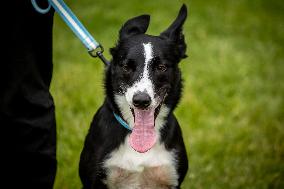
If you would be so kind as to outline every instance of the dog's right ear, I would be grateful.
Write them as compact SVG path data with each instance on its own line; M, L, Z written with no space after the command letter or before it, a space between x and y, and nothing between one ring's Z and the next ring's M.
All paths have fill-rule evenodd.
M148 15L141 15L128 20L122 27L120 30L119 35L119 39L122 40L129 37L136 35L145 33L149 25L150 20L150 16Z
M187 17L187 8L185 4L183 4L182 7L181 7L178 15L174 22L163 32L159 35L163 38L172 41L176 43L178 48L177 49L181 58L185 58L188 56L184 53L186 53L186 46L184 36L182 29L184 23Z

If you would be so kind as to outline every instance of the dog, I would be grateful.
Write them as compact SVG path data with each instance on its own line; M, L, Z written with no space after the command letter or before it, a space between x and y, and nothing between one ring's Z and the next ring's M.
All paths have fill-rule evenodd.
M112 59L105 72L105 88L106 98L94 117L87 135L81 155L79 167L79 173L84 189L160 189L179 188L187 172L188 166L188 160L180 126L173 113L181 97L182 87L181 73L178 65L181 60L187 57L186 52L186 45L182 28L187 16L187 8L184 4L180 10L178 16L170 26L158 36L154 36L145 34L149 24L150 15L142 15L128 20L120 29L118 42L115 47L110 49Z

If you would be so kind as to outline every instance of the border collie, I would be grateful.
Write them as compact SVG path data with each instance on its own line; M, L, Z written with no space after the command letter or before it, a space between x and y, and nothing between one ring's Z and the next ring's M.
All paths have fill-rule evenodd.
M188 167L188 163L186 151L182 136L181 129L173 113L181 97L182 85L181 73L178 64L186 55L186 46L182 28L187 16L187 8L183 4L175 21L163 32L159 36L145 35L150 19L150 15L142 15L129 20L120 28L119 39L116 46L110 50L112 57L111 65L106 68L105 81L106 99L95 115L86 138L80 161L79 172L84 189L160 189L179 188L186 174Z

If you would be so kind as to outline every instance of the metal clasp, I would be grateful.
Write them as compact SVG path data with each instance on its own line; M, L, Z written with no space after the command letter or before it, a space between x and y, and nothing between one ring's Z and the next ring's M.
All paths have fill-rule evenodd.
M100 58L100 59L107 67L110 63L103 55L104 50L103 46L99 45L97 48L87 52L91 55L89 56L96 57Z

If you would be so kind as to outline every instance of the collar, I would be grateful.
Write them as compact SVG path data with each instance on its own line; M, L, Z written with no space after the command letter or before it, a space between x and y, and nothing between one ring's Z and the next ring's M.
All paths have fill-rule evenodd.
M113 112L113 114L117 121L125 128L129 130L133 130L132 129L120 116Z

